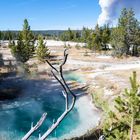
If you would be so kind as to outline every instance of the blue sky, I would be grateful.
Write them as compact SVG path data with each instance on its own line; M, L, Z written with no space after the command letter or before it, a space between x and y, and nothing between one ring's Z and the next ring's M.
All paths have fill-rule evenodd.
M98 17L101 11L100 12L100 7L98 4L98 0L0 0L0 30L17 30L22 29L23 21L26 17L31 25L31 29L35 30L62 29L66 29L69 27L73 29L80 29L84 26L88 27L93 28L97 22Z

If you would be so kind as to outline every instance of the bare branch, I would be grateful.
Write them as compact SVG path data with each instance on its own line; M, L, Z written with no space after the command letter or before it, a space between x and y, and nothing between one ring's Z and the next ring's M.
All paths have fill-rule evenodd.
M75 99L74 98L71 106L69 109L70 110L65 110L64 112L57 120L44 134L39 140L45 140L57 127L63 120L70 111L72 110L75 103Z
M68 51L67 53L68 49L65 49L64 52L64 58L62 64L60 65L60 69L62 69L63 65L65 65L66 62L68 57Z
M66 116L73 108L75 104L76 98L76 97L72 91L70 89L65 80L63 76L63 67L67 60L68 57L67 48L64 52L64 59L62 63L61 65L60 63L59 69L60 70L58 70L52 66L53 65L49 62L48 64L51 66L52 70L53 71L51 71L56 80L59 82L62 87L63 87L64 91L62 91L63 95L65 98L65 110L63 114L59 117L55 123L53 123L53 125L41 136L39 140L45 140L49 135L50 134L54 131L61 122ZM69 94L70 93L72 97L72 101L69 107L69 102L68 98ZM58 73L59 77L55 75L57 74L54 73L55 70Z
M57 72L59 71L46 59L46 61L51 68Z
M31 128L27 134L21 139L23 140L27 140L38 128L42 125L46 118L47 114L48 113L44 113L41 117L40 119L34 127L32 125Z
M67 92L66 94L63 90L62 92L64 97L65 97L66 103L66 108L64 109L68 110L68 97Z
M51 71L56 80L59 82L63 89L64 89L65 93L67 93L67 89L66 88L62 81L57 77L59 76L56 76L54 72L52 71L54 70Z
M63 120L66 116L73 108L75 104L76 98L75 94L71 91L65 80L63 76L63 67L65 64L67 60L68 56L67 49L65 49L64 54L64 58L62 63L60 64L59 69L55 68L47 59L46 61L48 64L52 69L51 71L55 79L59 82L63 89L62 94L64 96L65 100L65 110L62 114L57 120L56 122L53 122L52 126L41 136L40 134L39 136L39 140L45 140L49 135L50 134L54 131ZM41 126L46 118L47 113L44 113L41 118L34 127L32 126L30 130L22 139L22 140L26 140ZM69 99L68 101L70 94L72 97L71 104L69 101Z

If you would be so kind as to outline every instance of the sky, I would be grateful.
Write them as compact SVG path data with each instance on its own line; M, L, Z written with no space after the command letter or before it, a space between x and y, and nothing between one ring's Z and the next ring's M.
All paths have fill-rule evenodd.
M22 30L22 28L23 22L25 18L28 19L30 25L32 30L62 30L70 28L73 29L82 29L83 27L94 28L96 24L103 25L109 23L113 27L116 23L122 9L123 8L132 8L135 12L137 18L140 19L140 10L139 6L140 4L140 0L0 0L0 30Z
M98 17L101 11L100 7L98 3L98 0L0 0L0 30L18 30L22 29L23 21L26 17L28 20L32 30L43 30L68 29L69 26L72 29L80 29L84 26L86 27L93 28L97 22Z

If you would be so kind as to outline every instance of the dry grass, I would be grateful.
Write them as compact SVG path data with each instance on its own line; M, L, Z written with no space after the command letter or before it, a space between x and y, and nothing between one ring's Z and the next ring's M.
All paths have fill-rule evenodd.
M108 78L103 76L97 76L95 79L96 83L101 87L104 87L108 89L112 90L116 92L119 90L120 91L121 90L119 84L115 82L111 81L110 80L108 76Z
M130 85L130 81L129 78L132 74L134 70L135 71L137 72L137 79L139 84L140 82L140 69L131 69L131 70L117 71L112 72L114 75L124 79L128 85Z

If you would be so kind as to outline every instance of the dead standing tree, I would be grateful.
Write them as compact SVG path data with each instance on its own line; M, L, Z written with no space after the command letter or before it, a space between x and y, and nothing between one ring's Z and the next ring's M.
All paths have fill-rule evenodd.
M65 110L57 120L52 125L43 135L39 137L39 140L45 140L57 127L69 113L73 108L75 104L76 99L76 95L71 91L64 78L63 73L63 67L65 64L67 60L68 56L68 53L66 48L64 52L64 57L63 61L60 65L58 69L53 66L48 60L46 60L49 65L52 69L51 71L56 80L59 82L63 89L62 94L64 96L65 100ZM22 140L26 140L29 139L30 136L42 125L46 118L47 113L44 113L41 118L34 127L32 126L28 133L22 138ZM72 100L69 100L70 95L72 98Z

